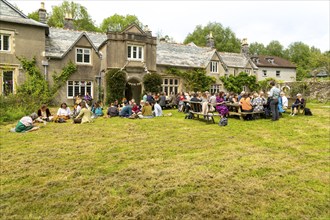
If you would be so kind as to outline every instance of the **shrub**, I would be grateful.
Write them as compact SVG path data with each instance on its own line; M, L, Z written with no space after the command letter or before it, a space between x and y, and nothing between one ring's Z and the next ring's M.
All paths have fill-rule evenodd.
M116 100L121 100L125 89L126 83L126 74L122 71L118 69L111 69L113 70L109 70L106 74L106 102L109 103L110 103Z
M152 92L157 93L161 92L162 79L160 75L156 73L152 73L144 76L143 79L144 88L146 92Z

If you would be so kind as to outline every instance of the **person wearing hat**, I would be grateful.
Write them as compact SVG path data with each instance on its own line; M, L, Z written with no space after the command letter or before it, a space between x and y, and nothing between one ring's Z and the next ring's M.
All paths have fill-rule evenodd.
M293 116L296 115L298 110L297 110L299 106L302 107L304 107L305 100L303 99L301 94L299 92L297 95L297 99L295 101L292 105L291 110L291 114L289 115Z
M32 115L22 117L14 129L11 129L12 132L19 132L17 133L29 132L34 131L39 129L39 127L33 125L34 121L38 118L38 115L35 113L30 114Z

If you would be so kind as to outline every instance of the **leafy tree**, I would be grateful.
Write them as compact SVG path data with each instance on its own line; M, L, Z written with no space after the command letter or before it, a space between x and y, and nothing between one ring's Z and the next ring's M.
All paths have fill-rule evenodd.
M148 92L153 92L157 93L161 91L162 79L160 75L156 73L152 73L150 74L146 74L143 78L143 82L145 91Z
M72 15L73 22L75 29L79 30L92 31L99 31L97 27L94 24L94 22L89 14L86 8L78 3L72 2L73 1L70 2L66 0L61 5L52 7L52 11L50 14L48 21L48 25L54 27L64 27L65 16L68 14Z
M33 11L35 12L32 12L28 14L28 18L32 19L39 22L39 15L38 11Z
M101 24L100 28L102 32L107 32L108 30L113 31L120 31L124 28L133 23L135 23L141 27L143 27L143 25L135 15L128 15L124 16L116 14L104 19Z
M255 55L266 55L267 53L266 47L261 43L253 42L255 43L251 43L249 46L249 51L252 56Z
M109 70L106 74L106 87L107 103L110 103L116 100L121 100L123 96L124 90L125 92L126 80L126 76L124 72L118 69L111 69L113 70Z
M204 27L200 25L196 26L196 27L193 33L189 33L187 37L185 38L184 43L186 44L192 42L199 46L206 46L206 37L212 32L214 38L215 44L215 48L219 51L230 52L234 52L239 53L241 48L241 44L239 39L237 38L236 37L235 33L228 27L224 28L221 23L214 22L212 23L208 23L208 25Z
M266 49L267 53L267 55L270 55L279 57L283 57L284 55L284 53L283 48L284 48L280 43L279 41L272 41L267 45Z
M240 93L243 89L244 86L248 87L251 90L257 90L259 87L257 83L256 76L252 75L250 77L247 73L243 72L242 72L237 75L238 76L231 75L228 77L224 76L220 77L220 80L224 83L224 87L229 91L237 93Z
M288 48L285 52L285 53L289 60L296 64L297 66L297 80L299 81L306 77L308 73L310 70L310 64L311 52L309 46L301 42L295 42L291 44L290 44Z
M194 92L201 91L205 91L209 90L210 86L216 82L214 81L216 81L214 77L207 76L205 69L198 69L198 68L191 70L183 71L179 70L176 68L170 68L165 71L169 74L173 75L178 76L184 80L184 85L187 91L196 91Z
M273 78L265 78L267 79L258 82L259 89L260 89L265 92L269 91L270 90L272 86L270 84L271 81L277 82L277 80Z

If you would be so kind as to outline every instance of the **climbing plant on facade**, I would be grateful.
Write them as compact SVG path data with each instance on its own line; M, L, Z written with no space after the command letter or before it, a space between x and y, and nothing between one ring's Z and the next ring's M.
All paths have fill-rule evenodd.
M214 77L207 76L205 70L196 68L192 70L183 71L176 68L168 68L165 73L172 75L180 77L183 81L186 91L196 91L194 92L201 91L207 91L211 88L209 87L217 81Z
M231 92L239 93L243 90L244 86L249 88L251 91L255 91L259 89L259 85L257 83L256 76L252 75L250 75L246 74L248 73L242 72L237 75L238 76L231 75L227 77L225 76L220 77L220 80L223 82L225 89Z
M145 91L148 92L157 93L161 92L162 78L159 74L155 73L150 73L152 74L146 74L143 78L143 82Z
M53 75L53 79L54 83L51 89L53 94L55 94L58 90L59 89L64 85L71 75L77 71L77 66L70 60L68 64L62 69L61 73L57 74L56 71Z
M121 100L123 97L125 89L126 81L126 73L118 69L110 69L106 74L106 102L109 103L110 103L116 100Z

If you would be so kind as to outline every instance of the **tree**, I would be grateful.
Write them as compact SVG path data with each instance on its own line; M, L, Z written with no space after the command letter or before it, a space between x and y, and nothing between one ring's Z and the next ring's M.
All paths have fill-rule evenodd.
M143 78L143 82L145 91L148 92L159 93L161 90L162 81L162 77L158 74L156 73L152 73L150 74L146 74Z
M186 44L192 42L199 46L206 46L206 37L212 32L214 38L215 44L215 48L219 51L230 52L234 52L239 53L241 48L241 44L239 39L238 38L237 39L235 34L229 27L225 28L219 23L214 22L212 23L208 23L208 25L204 27L200 25L196 26L196 27L193 33L189 33L187 37L185 38L184 43Z
M237 76L231 75L228 77L224 76L219 79L224 83L224 87L229 91L231 92L240 93L243 89L244 86L248 87L251 90L256 90L260 87L259 86L257 83L256 76L252 75L250 77L247 73L243 72L240 72Z
M101 24L100 28L102 32L113 31L120 31L124 28L133 23L135 23L141 27L142 29L143 25L135 15L129 15L124 16L116 14L104 19Z
M255 43L251 43L249 46L249 51L252 56L255 55L265 55L267 54L266 47L261 43L253 42Z
M266 55L276 56L279 57L283 57L284 55L284 53L283 48L284 48L280 43L279 41L272 41L267 45L266 50L267 54Z
M299 81L306 77L310 70L311 52L309 46L301 42L295 42L291 44L290 44L288 48L285 52L285 53L289 60L297 65L297 80Z
M39 22L39 15L38 11L33 11L35 12L32 12L28 14L28 18L32 19Z
M88 13L86 8L78 3L72 2L70 2L66 0L61 5L52 7L52 11L50 14L48 21L48 25L54 27L64 27L65 18L68 14L72 16L74 26L76 30L95 31L99 31L97 27L94 25L94 21L93 21Z

